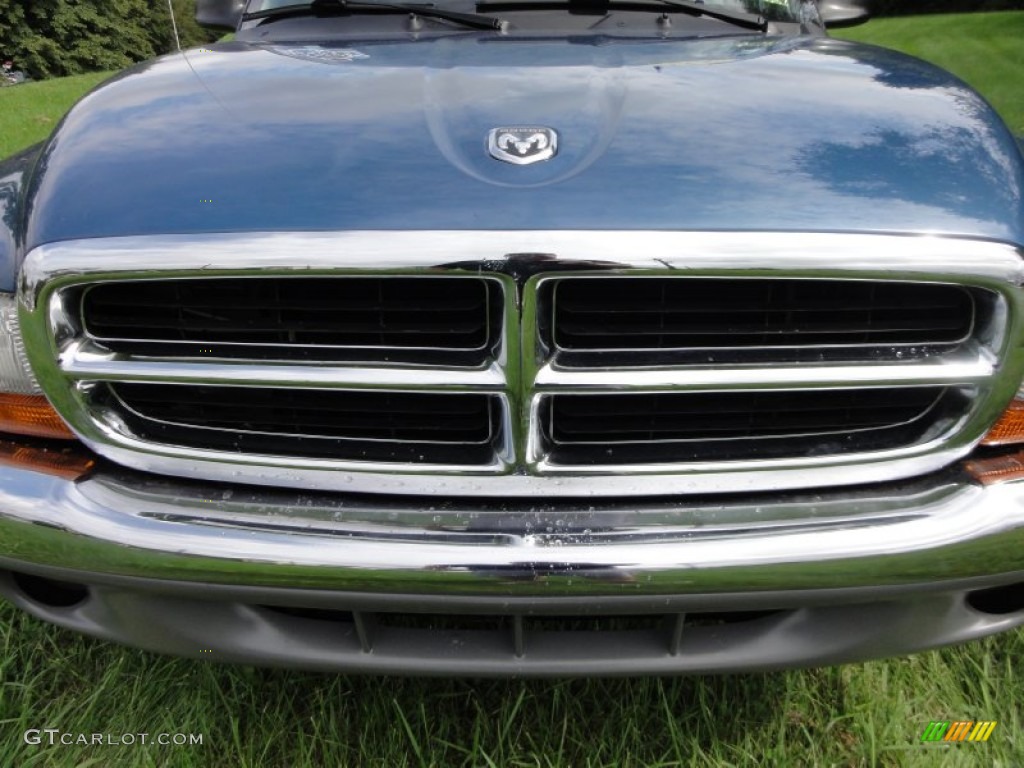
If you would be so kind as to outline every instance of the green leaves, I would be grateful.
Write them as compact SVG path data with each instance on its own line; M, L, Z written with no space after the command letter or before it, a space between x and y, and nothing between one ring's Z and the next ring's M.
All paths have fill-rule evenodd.
M31 4L19 0L0 0L0 56L13 59L16 68L37 79L94 71L118 69L175 49L173 30L166 0L35 0ZM195 0L172 0L182 45L187 47L212 41L216 36L198 26L194 20Z

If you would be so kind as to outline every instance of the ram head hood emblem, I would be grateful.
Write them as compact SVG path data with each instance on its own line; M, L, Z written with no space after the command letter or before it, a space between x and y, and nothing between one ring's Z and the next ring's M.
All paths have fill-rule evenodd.
M491 156L502 161L519 165L531 164L549 159L555 155L557 150L557 134L553 129L539 126L507 126L491 129L488 134L488 150Z

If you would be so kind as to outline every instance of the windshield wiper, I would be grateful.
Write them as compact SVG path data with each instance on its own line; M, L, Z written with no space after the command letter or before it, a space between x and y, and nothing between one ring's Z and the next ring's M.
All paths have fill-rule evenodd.
M738 26L763 32L767 31L767 22L762 16L747 13L730 11L726 9L718 10L709 8L702 2L695 2L691 0L654 0L654 2L690 11L719 20L731 23Z
M767 22L762 16L743 12L710 8L702 2L691 0L480 0L477 4L477 9L482 11L491 10L545 9L562 8L589 8L605 6L616 6L622 8L641 9L645 6L668 6L682 10L695 16L702 15L732 24L744 28L763 32L767 31Z
M353 3L346 0L313 0L313 2L284 6L247 13L242 16L242 21L265 19L277 20L283 18L303 16L371 12L378 9L409 13L418 16L440 19L476 29L491 30L504 30L508 23L502 19L481 14L463 13L438 8L431 5L379 2L371 0L359 0Z

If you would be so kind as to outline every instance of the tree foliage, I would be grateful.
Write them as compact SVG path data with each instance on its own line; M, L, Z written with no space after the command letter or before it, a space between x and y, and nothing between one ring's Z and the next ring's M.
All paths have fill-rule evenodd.
M171 51L175 46L167 0L0 0L0 57L13 59L16 68L37 79L119 68ZM977 11L1024 9L1024 0L868 0L873 15L883 16L922 13L955 13ZM187 47L210 42L218 35L202 28L194 21L195 0L172 0L182 46Z
M77 74L92 71L121 68L175 49L175 43L167 0L0 0L0 56L12 59L16 67L36 79ZM179 33L183 47L211 41L216 36L196 25L194 18L195 0L173 0Z

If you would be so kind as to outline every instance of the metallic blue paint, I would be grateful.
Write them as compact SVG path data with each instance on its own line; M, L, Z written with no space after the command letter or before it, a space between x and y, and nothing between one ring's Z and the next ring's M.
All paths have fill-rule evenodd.
M531 40L468 33L431 39L320 46L231 43L165 57L127 71L86 97L72 110L45 149L30 191L26 247L67 239L139 234L261 230L480 229L789 230L944 233L1024 243L1024 165L1016 141L987 104L964 84L931 65L883 49L823 38L741 36L708 40ZM493 126L536 123L559 131L559 155L547 162L521 167L495 161L486 153L486 134Z
M0 162L0 291L13 292L15 285L15 269L20 237L23 231L23 219L20 214L22 209L22 194L26 179L42 147L40 143L22 151Z

